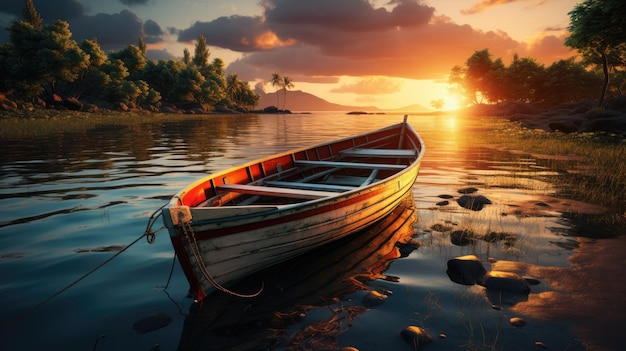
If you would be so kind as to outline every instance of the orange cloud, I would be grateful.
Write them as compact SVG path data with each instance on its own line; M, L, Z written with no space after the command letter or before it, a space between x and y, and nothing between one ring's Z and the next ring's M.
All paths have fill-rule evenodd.
M361 95L392 94L401 91L402 83L394 79L383 77L367 77L369 78L364 78L353 84L343 84L339 87L330 91L334 93L352 93Z
M488 9L489 8L505 4L522 1L530 1L528 0L483 0L475 4L470 7L471 8L461 10L461 14L470 15L480 13ZM541 5L547 2L547 0L541 0L535 5L537 6Z

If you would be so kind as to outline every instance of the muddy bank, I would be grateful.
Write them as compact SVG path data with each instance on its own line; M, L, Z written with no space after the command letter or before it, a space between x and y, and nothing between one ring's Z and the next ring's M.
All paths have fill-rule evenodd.
M547 286L547 290L529 295L529 299L516 305L511 309L523 315L546 320L559 320L570 323L575 326L576 331L587 350L619 350L626 342L626 336L623 332L622 322L626 309L626 302L623 298L626 294L626 276L622 274L622 268L626 263L626 258L623 254L626 250L626 237L622 236L617 238L595 240L583 238L578 239L580 246L570 260L572 267L566 268L538 266L523 262L499 261L492 264L494 269L511 271L523 275L529 275L541 280Z
M484 116L488 115L505 117L512 121L518 122L529 129L540 129L548 131L559 131L564 133L603 132L619 134L626 136L626 96L608 98L603 109L599 108L597 100L585 100L576 104L566 105L555 108L542 108L534 105L522 103L504 103L493 105L480 104L467 108L465 112L479 116Z

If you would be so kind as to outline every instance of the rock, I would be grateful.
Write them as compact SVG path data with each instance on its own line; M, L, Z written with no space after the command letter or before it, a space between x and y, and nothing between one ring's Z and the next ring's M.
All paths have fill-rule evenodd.
M496 290L528 295L530 292L530 287L527 281L516 273L500 271L490 271L485 275L481 285L490 290Z
M44 98L45 104L46 102L46 106L50 107L59 106L63 104L63 99L58 95L56 94L52 94Z
M463 256L457 257L448 261L446 273L453 282L464 285L473 285L479 282L483 281L486 271L479 259L474 255Z
M383 294L377 291L370 291L363 297L362 302L362 304L366 307L372 307L380 305L384 303L384 302L388 297L388 295Z
M440 198L445 199L451 199L454 197L451 195L446 194L442 194L437 196Z
M461 194L470 194L474 193L478 191L478 189L474 187L467 187L465 188L460 189L457 191Z
M552 122L548 124L549 128L553 131L559 131L567 134L577 132L579 128L579 127L570 121L555 121L557 122Z
M483 209L484 205L493 203L489 199L482 195L474 196L464 195L457 199L457 203L462 207L470 210L479 211Z
M522 327L525 326L526 322L521 318L517 317L511 317L509 321L511 325L518 327Z
M473 232L472 232L468 230L457 230L450 233L450 240L452 244L459 246L466 246L471 244L475 242L476 241L476 237Z
M546 344L545 343L540 341L537 341L533 344L536 344L534 345L541 349L546 349L548 348Z
M17 110L18 105L14 102L5 98L4 99L0 99L0 110L9 111L13 111Z
M431 342L432 342L432 337L423 329L419 327L415 326L408 326L402 330L400 334L406 343L412 346L413 350L418 350L425 346Z
M339 351L359 351L358 349L353 347L348 346L346 347L341 348L341 350Z
M269 107L265 107L262 111L265 113L279 113L279 109L275 106L267 106Z
M63 106L67 107L70 110L79 111L83 109L83 105L77 98L73 97L67 97L63 102Z
M449 205L449 201L448 200L444 200L444 201L437 202L436 205L437 206L445 206Z

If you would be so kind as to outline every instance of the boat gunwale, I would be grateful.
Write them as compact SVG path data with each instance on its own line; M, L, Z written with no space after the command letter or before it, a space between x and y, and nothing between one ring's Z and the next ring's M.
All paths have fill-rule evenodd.
M268 205L272 207L265 211L256 212L250 215L257 216L261 214L268 214L268 212L277 212L304 206L317 204L319 202L325 202L331 199L340 198L346 196L352 196L352 194L382 186L419 164L425 152L425 148L423 140L411 125L407 122L402 122L372 131L320 143L310 146L294 149L253 160L244 163L206 176L198 179L177 192L166 206L168 208L183 206L187 206L196 210L203 209L211 209L215 211L221 210L225 212L232 208L237 206L209 206L198 204L191 206L183 203L182 199L190 191L199 187L203 184L210 183L212 189L217 190L219 186L213 185L212 180L228 174L235 170L244 169L286 156L290 156L294 163L299 160L295 159L294 155L298 153L314 150L318 148L353 140L376 133L383 133L387 131L400 128L404 134L410 133L417 141L417 145L412 140L408 140L413 144L411 149L404 150L415 150L416 154L406 166L388 177L383 178L381 182L374 182L345 191L333 193L332 196L318 198L291 204ZM245 184L255 185L266 178L279 175L281 173L277 173ZM367 143L352 147L355 148L362 148L366 144L378 141L384 138L380 138ZM224 220L232 220L232 218L239 218L238 214L233 216L224 217ZM265 204L263 205L247 205L247 207L269 207ZM284 172L288 172L298 167L293 167ZM348 148L343 151L352 149Z

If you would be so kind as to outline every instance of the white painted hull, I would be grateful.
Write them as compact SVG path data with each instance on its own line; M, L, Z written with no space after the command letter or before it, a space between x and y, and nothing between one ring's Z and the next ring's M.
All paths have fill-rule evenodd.
M423 145L417 136L419 151L415 158L401 170L390 176L368 186L358 187L353 190L335 193L331 196L290 204L230 207L188 206L180 203L181 196L175 197L171 204L162 212L183 269L192 287L192 294L199 300L218 288L226 287L264 268L289 259L315 248L367 228L386 216L409 194L418 174Z

